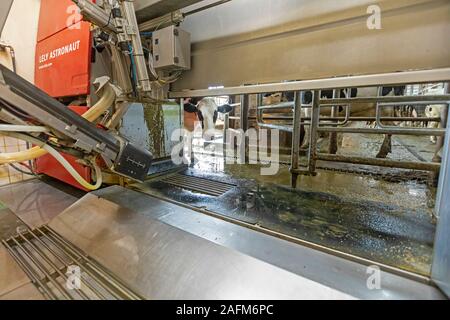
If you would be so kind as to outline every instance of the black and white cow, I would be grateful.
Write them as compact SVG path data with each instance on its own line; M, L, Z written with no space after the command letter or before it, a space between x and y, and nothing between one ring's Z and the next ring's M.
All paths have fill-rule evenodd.
M225 114L231 112L234 108L228 104L219 106L216 103L214 98L210 97L199 99L192 99L189 101L185 101L184 107L184 111L190 113L195 113L198 119L201 123L203 131L203 136L205 139L207 133L212 133L215 128L219 113ZM212 139L211 134L208 134L209 138Z

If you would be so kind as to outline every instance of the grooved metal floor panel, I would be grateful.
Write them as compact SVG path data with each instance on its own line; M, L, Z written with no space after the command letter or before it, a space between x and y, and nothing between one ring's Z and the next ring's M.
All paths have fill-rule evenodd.
M171 185L192 191L202 193L208 195L217 197L221 196L236 187L236 185L213 180L186 175L177 173L177 174L172 175L165 177L160 181L167 183Z
M38 290L46 299L55 300L59 299L74 300L138 300L142 299L113 274L83 252L47 226L43 226L16 235L2 242L10 254L27 275Z

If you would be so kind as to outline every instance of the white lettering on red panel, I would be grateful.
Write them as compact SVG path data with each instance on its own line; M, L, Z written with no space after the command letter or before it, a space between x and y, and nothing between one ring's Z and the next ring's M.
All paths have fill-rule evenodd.
M81 42L82 41L78 40L74 42L53 50L49 52L43 54L39 56L39 64L45 64L39 66L39 69L43 69L48 67L52 65L51 60L59 57L76 51L80 49L80 44Z

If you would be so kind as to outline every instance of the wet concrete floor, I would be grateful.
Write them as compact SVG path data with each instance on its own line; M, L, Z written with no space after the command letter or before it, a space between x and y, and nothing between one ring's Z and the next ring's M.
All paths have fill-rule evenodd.
M299 177L298 190L289 188L290 176L287 166L281 166L277 176L260 176L260 165L228 165L220 158L211 158L207 161L202 161L181 173L234 184L235 188L220 197L214 197L172 186L159 178L137 186L141 191L188 204L194 207L201 208L254 224L301 239L344 252L423 275L429 275L431 262L435 228L432 217L432 208L435 190L423 184L413 182L395 183L386 182L363 176L324 171L320 171L318 177Z

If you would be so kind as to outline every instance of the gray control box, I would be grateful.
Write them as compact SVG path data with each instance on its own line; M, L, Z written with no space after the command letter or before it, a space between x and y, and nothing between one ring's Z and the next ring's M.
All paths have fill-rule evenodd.
M154 66L156 70L170 71L179 70L189 70L191 67L191 37L189 33L176 26L172 26L153 32L153 54Z

